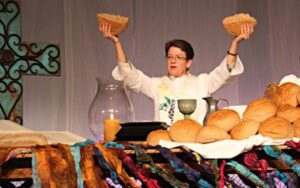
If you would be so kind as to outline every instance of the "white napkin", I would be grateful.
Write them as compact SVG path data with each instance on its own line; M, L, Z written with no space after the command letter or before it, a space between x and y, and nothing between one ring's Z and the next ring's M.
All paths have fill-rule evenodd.
M294 84L300 85L300 78L299 78L296 76L292 74L288 75L287 75L282 78L279 84L280 85L284 83L289 82L296 83Z
M282 145L286 141L290 139L282 140L274 140L268 137L265 137L259 134L249 137L248 139L242 140L225 140L212 143L205 144L189 143L182 143L160 140L159 145L160 145L167 148L173 148L179 146L184 146L200 154L203 158L210 159L229 159L235 157L240 154L247 151L251 150L254 146L265 145ZM299 138L295 138L294 141L299 141Z

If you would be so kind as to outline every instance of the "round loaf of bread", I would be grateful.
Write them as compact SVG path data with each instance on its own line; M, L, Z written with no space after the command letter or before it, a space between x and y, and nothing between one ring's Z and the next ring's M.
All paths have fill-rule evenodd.
M214 142L229 139L231 139L230 135L223 129L219 127L215 126L206 126L199 130L196 140L197 143L202 143L202 144Z
M169 135L169 132L167 130L159 129L160 130L155 130L150 132L147 136L146 141L148 145L150 145L154 146L158 145L160 140L172 141L171 140L171 139Z
M284 105L285 104L289 104L292 106L297 107L300 103L300 86L294 83L290 82L286 82L286 83L281 84L273 95L272 97L272 101L278 106Z
M249 120L251 119L256 121L261 122L271 117L274 117L276 114L277 110L277 106L270 100L266 98L259 98L250 102L247 107L244 113L243 114L243 120Z
M111 33L116 36L123 32L127 27L128 25L128 17L126 17L118 15L109 14L105 13L100 13L102 14L97 14L97 17L99 24L104 22L104 21L108 22L111 26Z
M221 109L217 111L216 111L209 115L208 120L207 118L206 126L216 126L223 129L227 132L229 131L241 121L239 114L234 110L230 109Z
M255 135L258 131L259 125L260 127L260 122L253 120L244 120L242 121L230 131L231 138L233 139L240 140L249 138L251 136Z
M277 115L275 116L280 117L281 117L288 120L288 121L292 123L296 121L298 119L300 119L300 108L295 107L290 105L291 104L285 104L280 106L279 106L277 111Z
M256 19L252 17L248 14L243 13L239 13L231 16L225 17L222 22L225 29L230 35L237 36L241 34L241 25L245 24L247 23L253 25L251 26L255 26L257 23Z
M293 123L294 129L294 137L300 138L300 119L299 119Z
M287 120L283 118L279 117L271 117L262 122L261 123L259 128L258 131L261 135L272 138L273 139L286 139L293 138L294 134L294 128L292 124Z
M169 130L169 134L171 138L172 141L179 142L195 142L198 132L203 127L198 122L192 119L182 119L184 120L179 120L174 123L170 128Z

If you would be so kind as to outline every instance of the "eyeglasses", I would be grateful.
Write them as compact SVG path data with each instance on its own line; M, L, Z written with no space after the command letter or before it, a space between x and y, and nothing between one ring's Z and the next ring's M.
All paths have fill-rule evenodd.
M186 60L186 57L174 56L168 56L166 57L167 61L170 61L174 59L176 61L182 61Z

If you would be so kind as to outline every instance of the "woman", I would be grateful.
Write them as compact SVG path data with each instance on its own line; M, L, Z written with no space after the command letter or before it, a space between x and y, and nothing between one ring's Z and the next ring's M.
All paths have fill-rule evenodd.
M167 42L165 47L166 61L168 72L167 76L157 77L150 77L146 75L141 71L137 69L127 60L119 38L111 34L111 27L108 23L104 22L100 24L99 30L103 35L106 38L112 41L115 47L118 65L113 71L112 76L117 80L124 80L127 87L134 91L143 93L154 101L155 111L155 121L163 121L170 125L172 125L176 120L184 118L177 108L177 99L197 99L197 108L191 117L201 123L203 120L206 113L206 102L201 98L210 96L230 80L243 72L244 68L237 54L239 43L243 40L249 38L253 32L253 28L249 23L240 27L242 31L240 35L234 38L228 51L227 50L227 55L218 67L208 74L204 73L197 76L190 74L188 71L191 65L194 54L192 46L186 41L177 39Z

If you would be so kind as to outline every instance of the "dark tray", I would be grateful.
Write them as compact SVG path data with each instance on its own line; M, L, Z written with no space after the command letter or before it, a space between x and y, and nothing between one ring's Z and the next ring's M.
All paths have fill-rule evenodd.
M124 123L121 123L121 128L116 135L116 137L115 141L145 141L147 137L147 136L151 131L161 129L167 129L167 124L163 122L128 122Z

